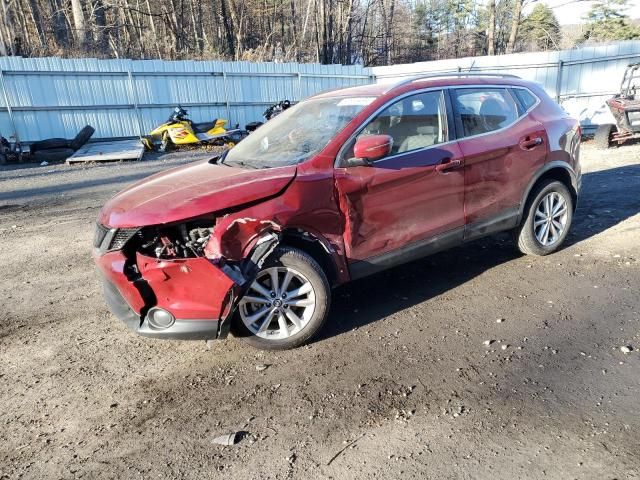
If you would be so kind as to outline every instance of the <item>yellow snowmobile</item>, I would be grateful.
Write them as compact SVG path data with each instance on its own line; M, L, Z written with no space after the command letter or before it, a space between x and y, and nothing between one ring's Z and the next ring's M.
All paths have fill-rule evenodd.
M228 120L220 119L215 119L211 122L195 123L188 118L188 112L178 105L173 111L167 121L142 138L142 142L146 149L164 152L171 146L206 144L231 147L247 136L247 132L237 128L233 130L224 129Z

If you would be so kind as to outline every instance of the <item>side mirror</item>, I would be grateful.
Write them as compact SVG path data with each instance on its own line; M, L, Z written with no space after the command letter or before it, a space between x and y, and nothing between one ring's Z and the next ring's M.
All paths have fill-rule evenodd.
M393 138L388 135L369 135L360 138L355 142L354 151L355 160L359 160L368 166L373 161L380 159L391 153L393 142Z

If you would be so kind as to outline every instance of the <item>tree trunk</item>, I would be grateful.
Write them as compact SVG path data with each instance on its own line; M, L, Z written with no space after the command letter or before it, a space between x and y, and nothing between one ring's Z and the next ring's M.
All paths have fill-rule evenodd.
M42 18L40 14L40 9L38 5L37 0L29 0L28 5L30 10L30 14L32 19L38 36L41 49L45 48L47 42L42 21Z
M66 49L69 45L69 31L63 7L60 0L53 0L52 4L53 12L52 18L53 22L54 34L57 46L61 49Z
M221 11L224 29L227 41L228 50L232 58L235 58L236 52L234 37L233 19L229 13L229 6L227 2L229 0L220 0L221 6Z
M73 22L75 31L75 35L76 41L80 49L85 50L87 43L87 36L85 20L83 9L82 0L71 0Z
M517 40L517 36L520 22L521 12L523 0L515 0L513 16L512 21L510 34L508 42L506 49L506 53L513 53L515 48L515 44Z
M9 8L7 0L0 0L0 5L2 12L2 22L0 25L0 29L4 39L2 42L4 50L11 55L15 55L15 44L14 46L15 33L11 26L14 24L13 19L13 15Z
M93 12L95 20L94 38L96 49L102 54L108 54L108 33L106 23L106 14L104 5L101 0L94 0L94 10Z
M155 46L157 54L159 59L162 59L162 52L160 48L159 38L157 33L157 29L155 23L154 17L152 13L150 5L149 0L146 0L146 5L147 11L149 15L150 28L152 33L152 40Z
M495 0L489 0L488 6L489 14L489 21L487 37L487 51L488 55L495 55L495 37L496 15L496 7Z

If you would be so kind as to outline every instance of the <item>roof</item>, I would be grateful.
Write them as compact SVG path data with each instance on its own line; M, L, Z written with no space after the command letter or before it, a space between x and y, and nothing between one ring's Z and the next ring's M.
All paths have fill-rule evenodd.
M518 77L513 75L470 73L463 72L459 73L453 72L454 73L436 74L426 74L422 76L406 77L395 82L371 84L367 85L337 89L324 92L315 96L315 98L324 98L340 96L347 96L351 97L364 96L372 96L377 97L392 92L395 94L415 89L417 87L421 88L476 84L525 85L527 82Z

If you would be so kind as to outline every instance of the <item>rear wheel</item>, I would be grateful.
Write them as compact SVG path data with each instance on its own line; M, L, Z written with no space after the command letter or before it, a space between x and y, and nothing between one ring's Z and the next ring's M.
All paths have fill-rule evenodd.
M315 260L304 251L287 247L280 247L269 257L244 296L239 302L234 332L254 347L267 350L276 350L294 348L304 344L322 327L328 314L330 301L330 288L325 273Z
M520 226L516 231L517 245L520 251L525 254L542 256L553 252L559 248L566 238L572 221L573 211L573 199L567 187L561 182L554 180L547 180L539 185L531 194L525 208L525 217Z
M613 134L617 129L615 125L611 124L602 124L597 127L594 137L594 142L597 148L606 149L610 147Z

